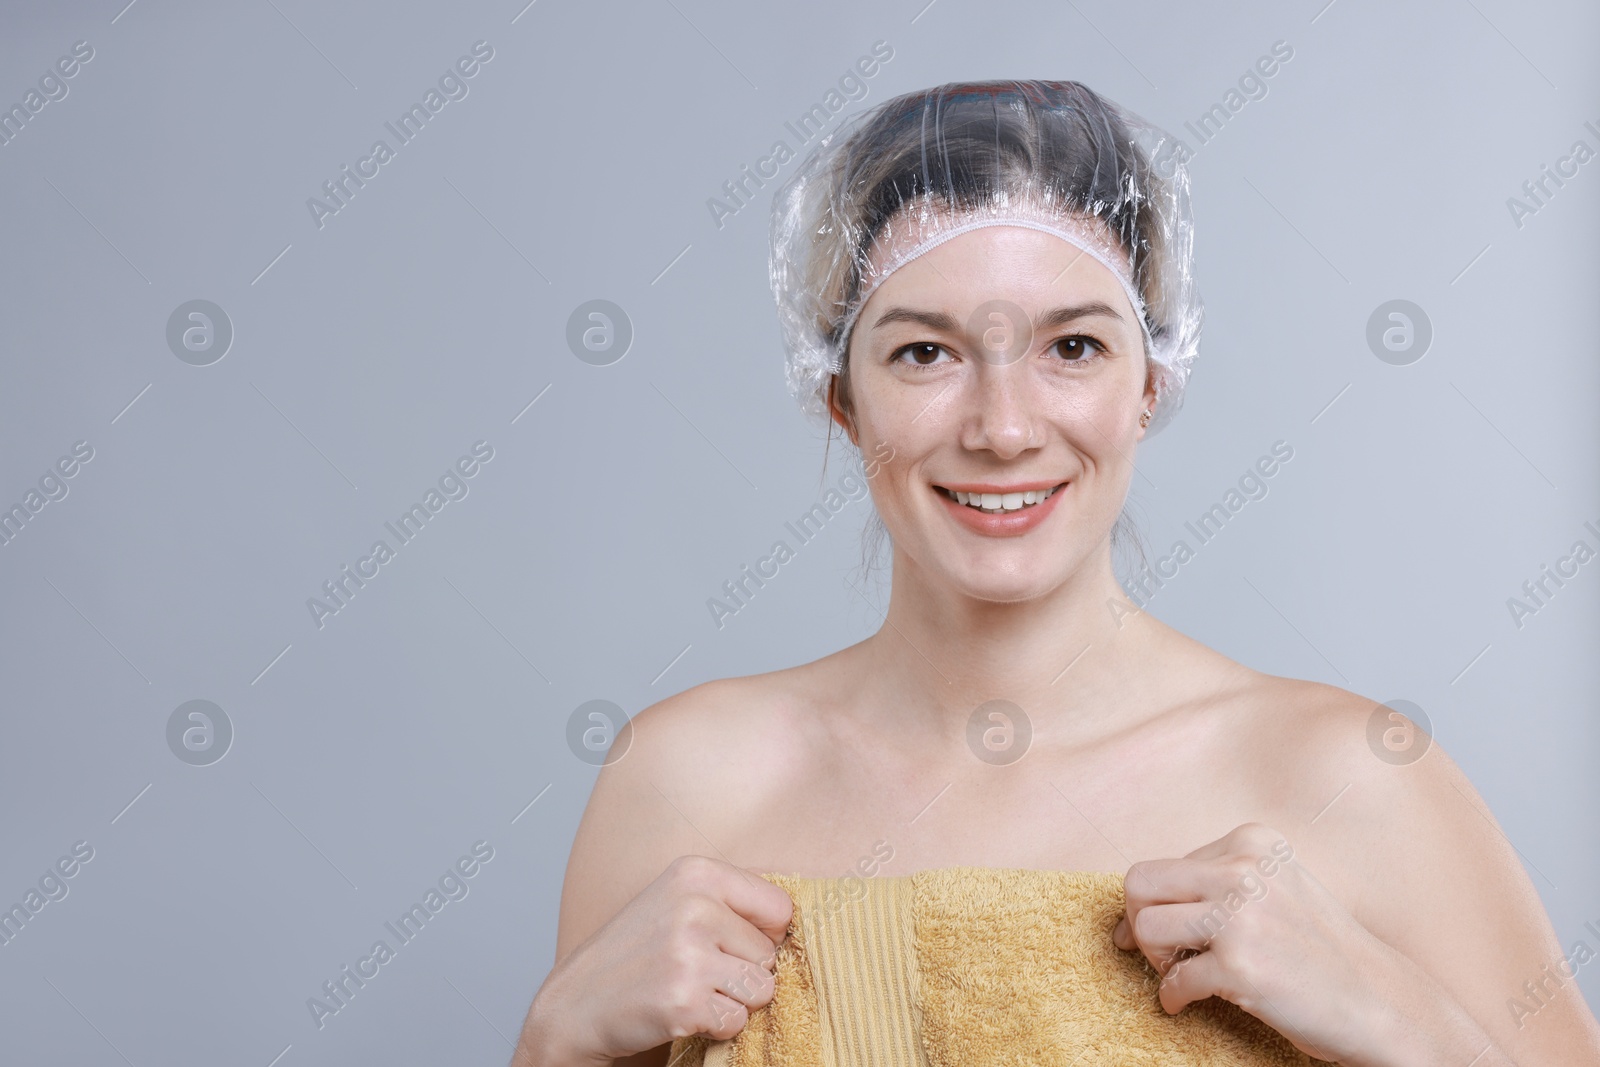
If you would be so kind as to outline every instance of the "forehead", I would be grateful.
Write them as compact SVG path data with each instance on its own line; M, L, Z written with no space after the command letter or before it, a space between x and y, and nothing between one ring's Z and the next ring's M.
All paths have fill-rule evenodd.
M870 327L873 309L893 304L941 305L956 311L991 300L1006 299L1028 308L1050 302L1100 300L1119 310L1136 330L1137 315L1118 276L1083 248L1052 233L1016 225L988 224L953 235L898 266L910 235L900 236L899 245L875 245L868 268L877 270L876 283L859 319ZM1096 236L1088 226L1075 226L1103 256L1125 262L1104 224L1092 219L1101 232Z

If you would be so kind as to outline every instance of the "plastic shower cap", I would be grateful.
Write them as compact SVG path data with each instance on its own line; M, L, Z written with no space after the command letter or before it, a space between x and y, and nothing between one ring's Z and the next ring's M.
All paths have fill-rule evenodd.
M898 96L851 117L818 144L776 195L772 207L769 271L787 355L786 386L808 413L825 418L829 376L842 373L855 320L868 298L889 274L937 244L982 225L1018 225L1053 233L1102 263L1119 279L1140 322L1157 396L1147 434L1160 430L1178 410L1198 346L1203 310L1194 285L1187 145L1078 82L1033 80L954 83Z

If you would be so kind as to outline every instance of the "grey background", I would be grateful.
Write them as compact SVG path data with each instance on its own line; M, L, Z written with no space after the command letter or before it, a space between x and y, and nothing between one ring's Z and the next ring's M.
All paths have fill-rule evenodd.
M111 3L7 8L0 20L0 103L10 106L80 39L96 54L0 154L5 254L0 259L0 506L10 508L79 439L95 456L1 553L0 903L10 905L80 839L95 856L0 954L0 1028L7 1062L97 1064L501 1063L551 962L565 855L596 771L565 744L572 709L601 697L631 713L705 679L770 670L821 656L875 630L886 589L881 572L855 594L866 504L855 504L720 631L704 604L846 469L787 397L764 263L771 184L719 229L707 204L880 41L895 50L848 112L911 89L967 78L1076 77L1180 135L1280 39L1295 53L1193 162L1206 339L1183 414L1142 450L1133 504L1157 554L1281 438L1295 458L1150 604L1160 618L1247 665L1420 705L1522 855L1565 946L1600 916L1600 785L1596 779L1600 563L1590 563L1519 630L1505 602L1600 521L1595 406L1600 162L1591 162L1519 229L1505 202L1600 122L1593 6L1555 3L1295 4L824 3L765 8L702 1L319 5L297 0ZM305 1004L480 839L495 858L321 1030ZM320 230L305 204L481 38L495 57ZM480 439L495 457L320 630L305 604ZM168 315L192 298L220 304L236 331L230 352L206 368L179 361L164 341ZM1391 367L1367 348L1368 316L1397 297L1425 308L1436 336L1420 362ZM592 298L621 305L636 334L620 362L592 367L566 347L568 315ZM214 700L233 723L232 750L210 767L180 762L165 741L174 708Z

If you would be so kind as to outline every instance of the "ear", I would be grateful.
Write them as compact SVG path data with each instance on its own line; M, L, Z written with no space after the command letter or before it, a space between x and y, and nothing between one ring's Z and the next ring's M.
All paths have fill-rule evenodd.
M837 391L839 376L835 374L830 376L827 394L827 405L830 418L844 430L854 446L859 447L859 439L852 422L848 415L842 409L837 398Z
M1144 391L1141 397L1138 413L1141 417L1145 410L1153 411L1156 403L1155 376L1153 370L1148 373ZM1137 430L1137 439L1142 440L1148 427L1139 426Z

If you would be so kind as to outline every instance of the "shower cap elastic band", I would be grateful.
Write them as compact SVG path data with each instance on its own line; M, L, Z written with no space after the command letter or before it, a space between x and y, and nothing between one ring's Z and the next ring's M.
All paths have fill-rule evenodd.
M1119 256L1092 228L1069 216L1052 221L1042 221L1040 217L1020 214L972 217L923 239L908 249L896 251L883 267L876 269L842 324L842 335L848 339L859 315L874 291L894 272L934 248L960 235L988 226L1017 226L1050 234L1072 245L1104 266L1121 285L1145 336L1147 351L1151 344L1144 299L1137 289L1124 257ZM828 373L842 373L843 351L834 354Z

